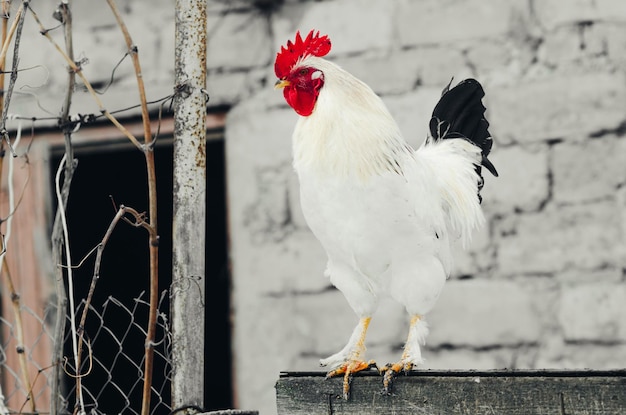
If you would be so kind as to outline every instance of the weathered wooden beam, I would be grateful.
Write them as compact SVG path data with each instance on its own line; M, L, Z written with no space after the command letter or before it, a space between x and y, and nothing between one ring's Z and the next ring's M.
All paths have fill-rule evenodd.
M501 415L616 415L626 414L626 370L603 371L521 370L469 371L436 371L427 370L410 372L395 379L392 395L382 395L382 379L375 371L355 375L351 385L351 397L348 401L341 399L342 379L336 378L326 380L323 372L283 372L276 385L278 415L341 415L345 414L434 415L469 415L486 414Z

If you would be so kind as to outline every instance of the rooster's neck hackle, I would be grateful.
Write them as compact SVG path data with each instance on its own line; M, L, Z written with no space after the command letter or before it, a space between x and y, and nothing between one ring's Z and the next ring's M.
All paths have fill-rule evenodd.
M354 177L362 179L390 172L397 174L402 174L403 165L407 158L412 158L412 151L403 138L396 123L380 98L365 84L333 63L317 57L306 57L301 64L313 67L324 73L325 84L321 91L313 113L307 117L301 117L294 132L294 165L297 170L305 168L314 168L320 173L326 173L341 177Z

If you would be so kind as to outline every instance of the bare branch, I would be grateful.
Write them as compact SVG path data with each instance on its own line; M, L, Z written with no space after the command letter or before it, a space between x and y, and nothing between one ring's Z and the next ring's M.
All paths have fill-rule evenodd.
M6 39L4 41L2 49L0 53L0 67L4 72L4 66L6 59L6 54L12 37L15 33L15 39L13 52L12 67L9 85L4 98L4 105L2 109L2 120L0 126L1 139L6 141L7 145L13 156L16 156L14 151L9 141L7 132L6 131L6 122L8 114L8 110L14 87L17 79L19 59L19 48L24 20L25 14L24 9L28 7L29 1L23 1L18 11L17 16Z
M39 369L37 373L37 374L33 380L32 385L36 385L38 379L42 372L50 368L55 366L56 365L52 365ZM18 413L22 415L24 408L28 402L26 399L20 408ZM31 386L31 387L28 392L29 396L33 394L33 386ZM7 414L8 415L8 411Z
M27 171L27 176L21 191L20 192L17 202L12 202L11 205L12 206L6 218L0 218L0 223L6 222L9 218L13 216L21 204L28 185L30 181L30 168ZM14 146L16 147L21 139L21 135L22 129L21 121L18 121L18 124ZM13 182L13 174L14 170L13 165L13 159L9 159L9 175L8 180L11 187ZM12 188L10 189L10 195L14 194ZM26 161L28 165L28 159L26 156ZM0 168L2 166L0 163Z
M150 129L150 122L144 85L137 47L133 44L132 39L128 30L114 1L112 0L106 0L110 7L124 36L128 48L128 52L131 56L136 75L141 105L142 119L143 123L145 144L149 144L152 139Z
M22 4L18 10L16 14L16 18L13 22L10 29L6 32L3 33L3 39L2 48L0 52L0 67L4 76L4 67L6 60L6 58L11 41L21 18L24 13L24 5ZM6 20L7 19L3 20L3 24L6 25Z
M146 415L150 414L150 406L155 335L156 329L158 305L158 244L157 221L157 200L156 173L154 155L148 110L143 79L137 48L133 43L129 32L114 1L107 0L122 32L133 61L141 103L141 108L144 131L145 155L148 180L149 208L149 224L146 228L149 232L150 278L150 305L148 326L145 345L144 378L141 415Z
M97 282L100 276L100 266L104 249L115 227L121 218L123 218L126 212L126 209L122 205L110 224L102 240L98 245L96 258L94 267L94 271L89 290L83 309L79 325L80 331L78 342L78 351L76 365L76 374L80 372L82 345L86 320L89 309L95 290Z
M55 175L55 189L57 198L58 210L60 214L65 251L66 263L71 265L71 253L69 241L69 234L67 224L64 202L61 191L60 180L61 171L67 157L65 153ZM67 268L68 294L70 309L70 320L72 337L72 350L74 355L76 368L79 368L78 339L76 327L76 322L74 296L74 289L72 267ZM82 393L82 389L80 386L79 378L77 378L77 388L76 393L78 402L81 409L84 413L84 403Z

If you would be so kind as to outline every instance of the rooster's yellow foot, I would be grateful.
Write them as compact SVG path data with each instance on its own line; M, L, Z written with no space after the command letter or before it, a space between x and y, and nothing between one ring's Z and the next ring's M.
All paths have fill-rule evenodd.
M328 372L325 378L329 378L343 376L343 398L348 401L350 394L350 387L352 380L354 374L366 370L373 368L377 368L375 361L371 360L368 362L354 359L356 360L348 360L335 369Z
M387 395L391 395L392 390L393 382L400 372L406 373L410 371L413 367L413 363L404 361L401 361L393 364L389 363L380 368L380 372L383 377L383 394Z

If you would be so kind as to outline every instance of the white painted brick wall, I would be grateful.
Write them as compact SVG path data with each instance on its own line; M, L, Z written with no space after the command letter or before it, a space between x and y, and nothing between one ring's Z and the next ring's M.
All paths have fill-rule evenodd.
M496 178L487 177L483 192L483 199L484 209L491 214L511 214L517 211L531 212L539 209L547 201L550 196L551 187L549 175L549 148L543 145L523 146L513 145L499 148L490 155L490 159L498 169L500 177Z
M609 134L601 139L586 140L578 143L565 143L555 146L552 158L552 163L554 186L554 201L559 204L580 203L609 198L614 195L616 189L626 183L626 140Z
M499 246L498 250L499 272L505 275L534 274L552 274L574 268L589 271L605 268L622 268L620 253L624 248L624 237L621 227L622 218L618 215L619 207L613 200L594 203L563 206L559 207L552 205L543 211L521 215L509 216L499 223L496 230L496 240Z
M623 318L624 310L624 299L626 295L626 286L622 283L610 283L597 282L564 287L562 295L558 318L563 328L565 341L585 341L592 342L597 339L601 339L606 342L626 342L626 323ZM595 304L595 306L586 311L581 313L581 304Z
M486 104L496 143L492 158L502 177L485 179L484 206L489 221L467 252L459 251L456 274L471 277L448 282L439 304L430 317L431 331L425 354L427 368L574 367L622 367L626 344L621 316L626 310L626 293L622 290L626 253L626 191L626 153L624 131L626 100L626 37L623 27L625 9L619 0L581 1L564 8L559 1L524 2L476 1L419 1L363 2L338 0L309 3L290 2L270 16L275 50L299 29L305 32L314 27L330 34L334 43L330 58L368 83L384 99L410 142L417 146L426 135L426 123L443 86L453 77L474 76L483 82L487 93ZM263 370L238 365L241 404L273 412L273 384L280 369L316 369L317 359L342 347L356 320L339 293L330 291L322 274L325 258L300 217L293 172L286 167L291 127L297 116L290 110L265 109L285 106L268 91L273 79L270 66L266 89L234 108L227 127L228 147L242 150L228 152L229 163L238 166L230 171L231 236L233 244L237 354L282 360L283 366L263 364ZM386 303L372 323L369 354L383 363L398 357L408 323L402 310ZM261 345L250 337L250 325L267 323L245 318L259 312L258 305L285 307L276 342ZM236 174L265 166L272 154L275 172L282 171L289 179L273 176L274 190L238 188ZM263 220L243 225L237 212L251 206L267 210ZM292 220L278 231L271 225L284 218L286 185ZM265 244L253 244L260 228L267 230ZM265 154L256 154L259 140L266 148ZM249 126L245 130L236 125L242 122Z
M330 0L318 2L289 0L276 10L259 12L246 0L209 1L208 87L212 105L233 105L227 120L227 176L233 282L234 354L239 405L269 415L275 411L273 386L281 369L314 370L318 359L342 347L357 320L340 293L330 288L324 276L325 254L306 227L299 208L297 181L290 166L291 133L297 117L274 89L273 60L277 49L298 30L319 29L331 35L334 47L329 57L365 81L381 94L409 141L416 146L425 138L427 121L443 87L451 78L476 77L484 84L491 130L496 142L492 158L502 177L485 179L484 206L488 221L467 252L458 252L457 269L430 318L431 334L425 354L427 368L571 367L620 368L626 359L626 293L623 288L626 263L626 11L622 0L575 0L564 7L561 0L522 1L480 0ZM173 88L174 9L171 1L133 0L121 7L139 51L150 100L170 94ZM107 8L99 3L74 2L78 57L89 58L84 72L93 81L107 82L113 61L123 52L121 37ZM18 87L46 84L35 91L43 107L57 114L60 93L65 89L64 64L28 20L23 43L37 54L21 54L21 65L28 66L46 60L51 77L36 71L20 72ZM400 308L386 302L373 322L368 353L382 363L398 358L408 319ZM102 98L109 110L137 102L129 61L118 68L119 81ZM43 115L31 95L16 95L11 110L30 115ZM97 112L89 96L78 91L74 108ZM48 28L56 24L49 16L54 3L34 4ZM51 32L62 43L61 32Z

